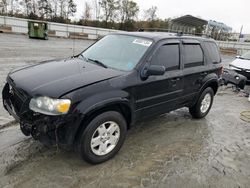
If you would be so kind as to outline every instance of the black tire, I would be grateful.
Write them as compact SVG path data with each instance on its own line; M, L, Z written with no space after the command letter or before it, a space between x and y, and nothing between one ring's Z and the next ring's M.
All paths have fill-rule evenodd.
M127 128L127 124L124 118L119 112L113 111L109 111L101 114L95 117L87 126L80 138L79 147L78 147L81 157L87 162L93 164L98 164L106 161L110 159L115 156L122 146L126 137ZM101 155L97 155L92 151L91 146L91 140L93 135L99 126L106 122L110 122L108 121L112 121L114 122L119 126L120 132L120 136L114 149L105 155L99 156Z
M205 117L209 112L211 108L213 103L214 93L213 89L211 87L207 87L201 94L198 100L194 106L190 108L189 107L189 111L193 118L200 119ZM201 111L201 109L202 101L207 94L210 94L211 98L211 101L208 109L204 112Z
M228 83L224 78L222 84L222 85L226 85L227 87Z

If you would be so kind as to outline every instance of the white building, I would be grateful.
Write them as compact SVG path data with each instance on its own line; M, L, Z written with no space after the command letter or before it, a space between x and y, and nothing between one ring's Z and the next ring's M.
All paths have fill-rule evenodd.
M230 39L233 40L237 40L238 42L238 40L242 42L250 42L250 34L241 34L241 35L240 37L240 33L232 33Z

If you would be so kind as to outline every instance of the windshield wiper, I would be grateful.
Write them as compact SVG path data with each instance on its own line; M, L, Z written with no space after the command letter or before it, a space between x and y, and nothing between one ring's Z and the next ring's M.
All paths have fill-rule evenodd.
M105 68L108 68L106 65L101 62L101 61L89 58L85 58L89 61L91 61Z
M86 61L88 61L88 57L87 59L83 54L79 54L78 57L80 56Z
M85 57L83 54L79 54L79 56L80 56L86 61L90 61L95 63L105 68L108 68L106 65L101 62L101 61L89 58Z

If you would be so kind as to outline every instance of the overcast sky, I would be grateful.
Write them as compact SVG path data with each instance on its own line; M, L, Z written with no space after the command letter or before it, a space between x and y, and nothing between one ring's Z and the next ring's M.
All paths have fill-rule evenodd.
M243 33L250 33L250 0L205 0L207 1L201 0L133 0L139 4L141 15L140 13L139 19L142 15L143 11L153 6L158 6L157 16L163 19L167 18L171 18L185 15L190 14L194 16L198 16L206 20L213 20L224 23L227 25L232 27L234 31L239 32L242 25L243 25ZM77 16L79 17L83 9L85 0L75 0L78 5L78 11ZM92 0L86 0L90 2Z

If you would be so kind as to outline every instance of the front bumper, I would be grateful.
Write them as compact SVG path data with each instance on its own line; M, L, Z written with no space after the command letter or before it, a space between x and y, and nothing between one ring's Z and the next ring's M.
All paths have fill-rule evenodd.
M3 92L2 90L3 105L7 112L17 120L20 124L20 128L24 135L29 136L31 135L34 139L36 139L40 141L46 145L52 145L56 144L62 147L67 149L71 147L74 142L77 132L83 118L80 114L76 113L72 113L65 115L51 116L33 112L29 108L29 102L31 98L26 94L7 83L4 87ZM22 92L23 96L20 96Z
M23 95L21 93L11 87L9 83L6 83L4 87L2 93L3 105L7 112L12 116L19 122L20 122L20 117L22 112L25 111L23 108L28 101L28 96ZM21 98L21 94L22 96Z
M10 102L7 100L3 100L3 105L4 107L10 115L14 117L14 119L18 122L20 122L20 119L17 115L13 110L13 107L12 107Z
M249 80L250 82L250 70L246 69L241 69L243 68L236 67L232 65L229 65L229 67L232 71L233 70L239 74L240 74L246 77L248 82Z

